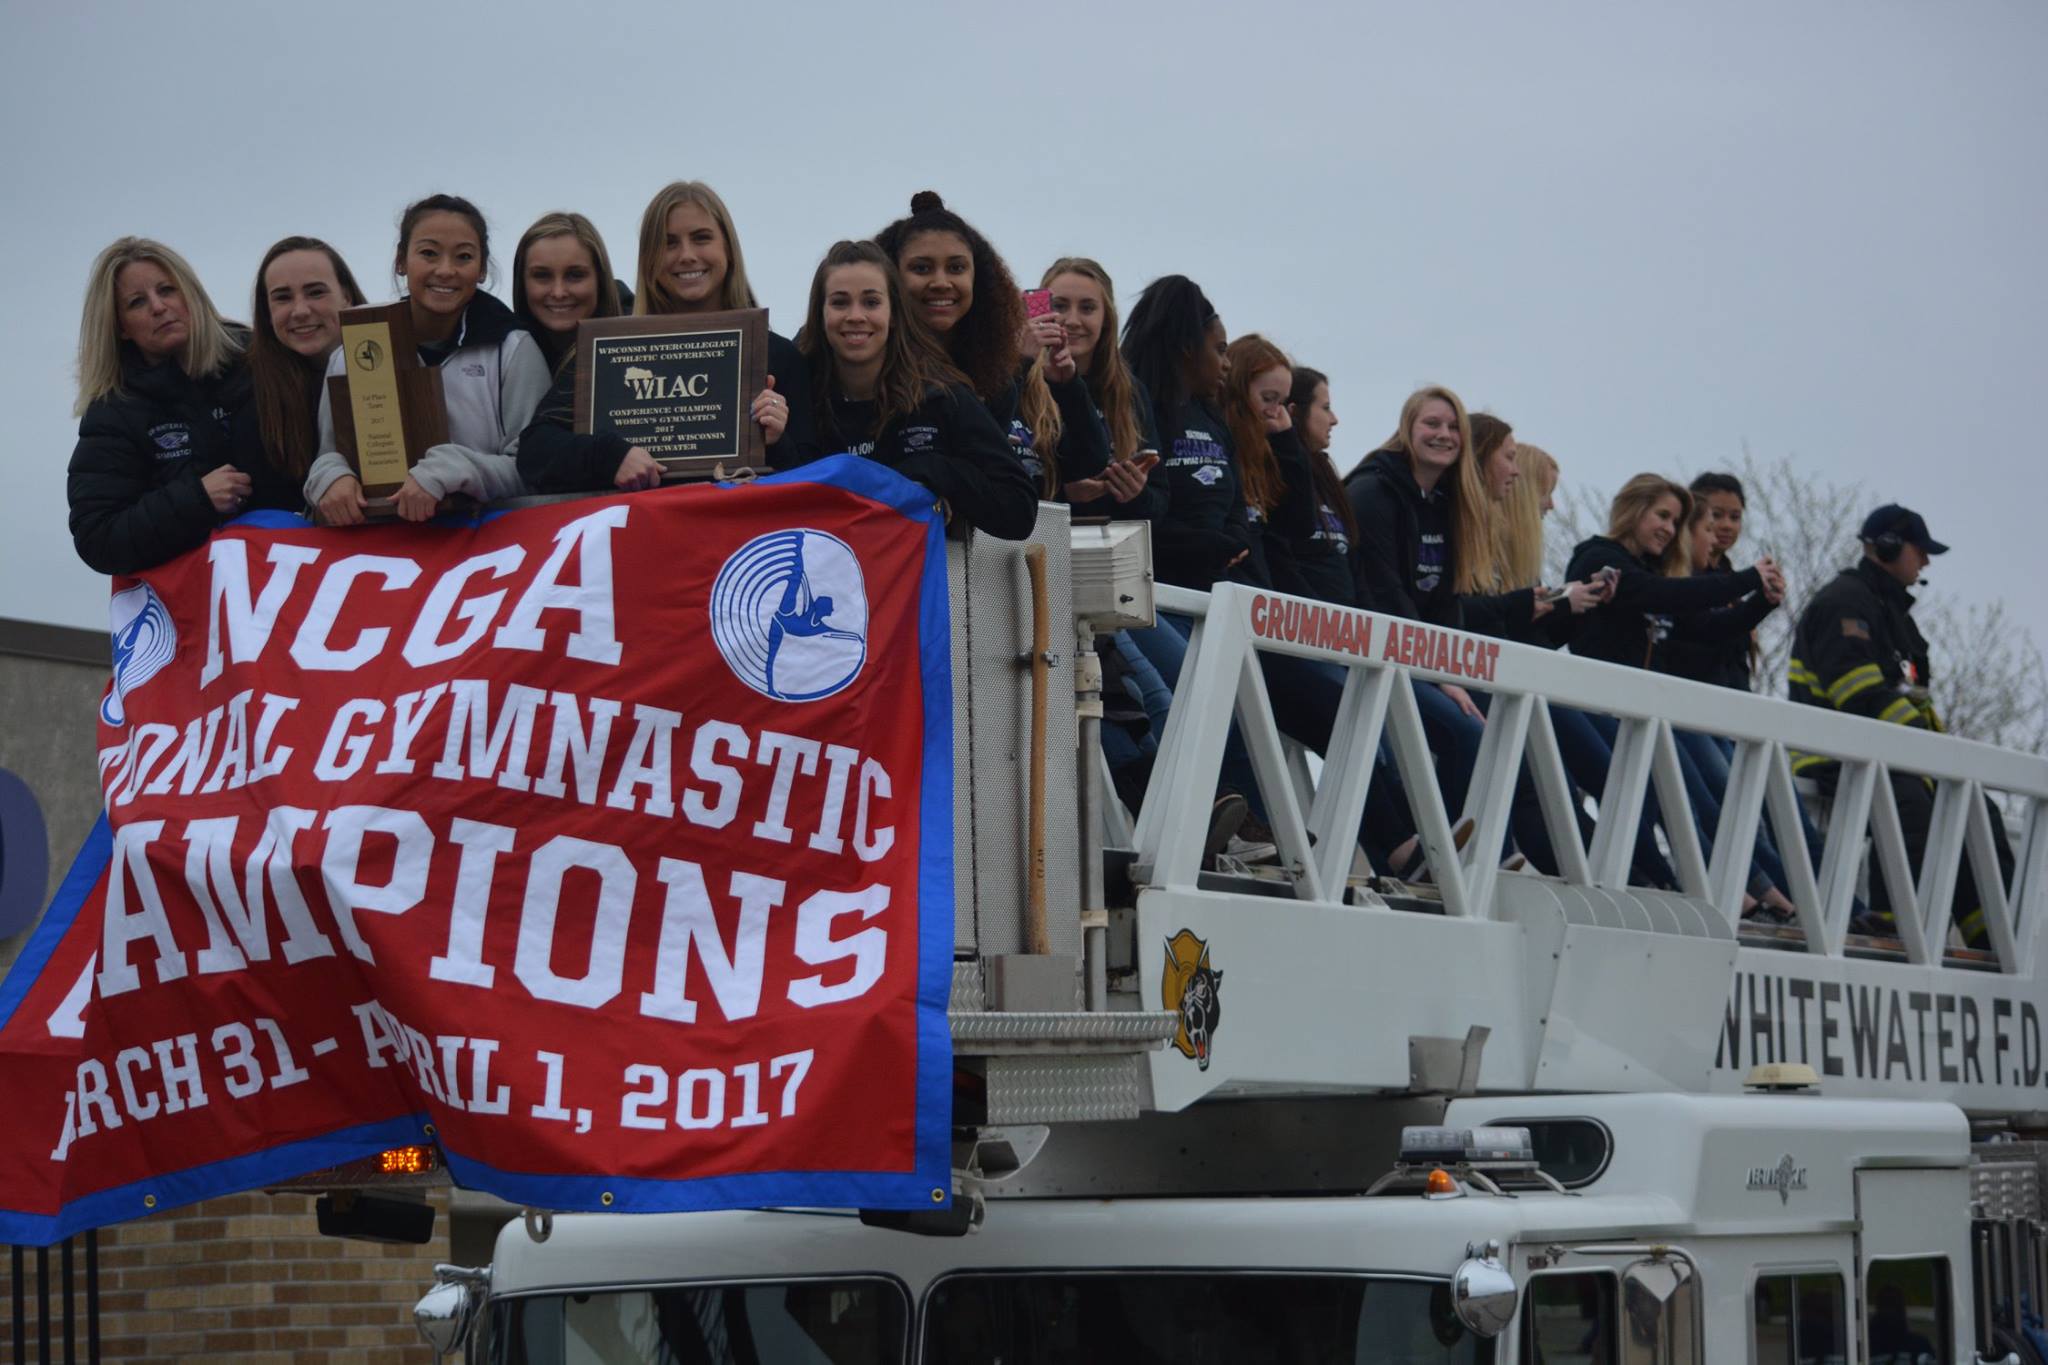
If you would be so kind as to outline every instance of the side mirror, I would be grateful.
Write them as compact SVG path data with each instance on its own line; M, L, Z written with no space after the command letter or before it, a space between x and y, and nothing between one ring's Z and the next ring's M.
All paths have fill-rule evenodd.
M475 1269L445 1264L435 1266L436 1284L417 1303L414 1309L415 1324L422 1337L437 1355L445 1355L461 1349L468 1339L482 1308L483 1294L489 1280L489 1268Z
M1501 1248L1498 1241L1490 1241L1481 1246L1468 1244L1467 1257L1455 1271L1452 1284L1452 1307L1459 1320L1480 1338L1497 1337L1512 1322L1518 1302L1518 1289L1512 1276L1500 1260Z

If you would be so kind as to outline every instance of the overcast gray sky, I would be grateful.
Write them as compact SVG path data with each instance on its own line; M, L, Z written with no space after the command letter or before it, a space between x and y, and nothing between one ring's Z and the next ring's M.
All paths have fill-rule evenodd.
M2046 639L2048 596L2038 589L2041 476L2025 454L2042 387L2048 210L2048 7L2037 3L1775 3L1139 4L699 4L67 3L0 0L0 163L16 311L0 338L0 408L10 415L0 527L0 615L104 628L105 582L75 560L65 529L64 470L75 435L71 366L85 273L97 249L123 232L159 236L192 259L223 311L246 318L256 262L275 238L310 232L339 246L373 298L390 297L394 220L406 200L445 188L482 204L505 259L526 223L550 208L581 209L598 223L628 279L641 206L669 178L704 178L726 196L774 326L794 331L815 261L834 238L871 234L929 186L991 236L1021 279L1062 253L1098 256L1129 300L1154 275L1183 271L1204 283L1232 333L1257 329L1332 377L1340 465L1374 448L1417 383L1443 381L1561 458L1567 480L1610 488L1641 468L1687 476L1753 448L1916 506L1955 548L1939 591L2009 602Z

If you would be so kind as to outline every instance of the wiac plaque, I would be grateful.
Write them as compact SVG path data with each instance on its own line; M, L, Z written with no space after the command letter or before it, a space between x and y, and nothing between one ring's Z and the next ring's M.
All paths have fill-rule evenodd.
M668 480L732 477L744 470L767 472L765 437L749 411L753 398L766 384L767 311L755 309L713 313L588 319L579 324L576 347L574 430L613 433L648 451L663 466Z

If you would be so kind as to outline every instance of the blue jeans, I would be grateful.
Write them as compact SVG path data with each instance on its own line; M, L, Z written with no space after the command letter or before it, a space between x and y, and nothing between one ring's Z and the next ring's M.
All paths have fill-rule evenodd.
M1597 796L1602 792L1612 763L1611 727L1606 738L1587 713L1554 703L1549 707L1561 759L1567 773L1578 787ZM1636 884L1665 889L1677 888L1676 876L1656 845L1653 831L1659 817L1654 791L1647 796L1637 834L1631 876ZM1584 815L1575 805L1575 814Z
M1156 667L1126 631L1118 631L1098 640L1098 651L1113 651L1121 665L1122 685L1128 699L1142 708L1149 722L1149 732L1136 737L1121 725L1106 724L1101 727L1102 745L1113 772L1155 754L1162 737L1172 694Z
M1283 734L1319 754L1327 756L1342 693L1344 670L1334 664L1263 652L1258 656L1278 727ZM1376 866L1385 866L1387 851L1414 830L1395 768L1381 756L1369 789L1360 832L1361 842ZM1172 673L1162 666L1158 670L1169 686L1176 683L1185 658L1187 633L1192 631L1192 618L1161 612L1153 632L1131 632L1136 643L1157 664L1170 653ZM1248 754L1234 723L1226 743L1220 779L1223 787L1243 794L1261 819L1267 819ZM1180 633L1178 654L1151 642L1160 653L1152 654L1145 637L1166 628Z

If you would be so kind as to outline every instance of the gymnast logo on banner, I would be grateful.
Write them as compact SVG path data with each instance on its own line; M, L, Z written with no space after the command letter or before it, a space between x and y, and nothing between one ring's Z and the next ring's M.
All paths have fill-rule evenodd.
M846 688L858 677L866 660L869 610L864 578L857 556L843 540L820 530L801 528L767 533L748 542L726 560L715 579L710 600L711 633L716 647L735 675L755 691L779 701L802 702L824 699Z
M100 706L101 719L109 726L121 727L126 725L124 698L162 670L176 654L177 632L163 601L149 585L142 584L113 594L110 604L110 632L113 651L112 682Z

